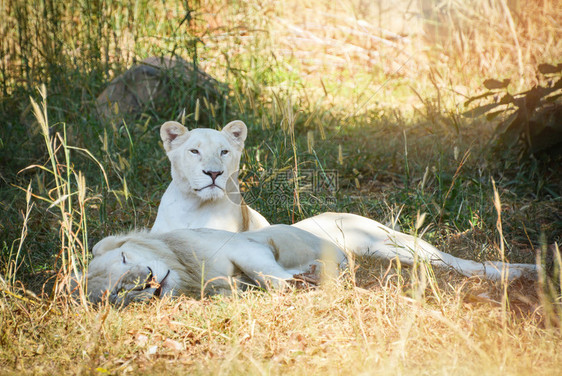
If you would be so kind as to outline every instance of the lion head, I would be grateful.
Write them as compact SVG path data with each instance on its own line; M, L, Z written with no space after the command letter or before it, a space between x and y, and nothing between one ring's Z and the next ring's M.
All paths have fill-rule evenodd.
M179 186L185 194L198 196L202 201L206 201L221 198L226 194L239 192L238 183L238 172L240 159L247 133L247 126L241 121L237 120L229 123L220 131L206 128L194 129L190 131L180 123L173 121L168 121L161 126L160 134L168 157L171 162L172 178L177 181Z
M175 295L181 283L177 270L177 263L175 255L166 253L167 248L165 243L157 239L146 236L142 234L134 236L111 236L104 239L95 245L93 249L93 258L88 268L87 289L90 300L95 303L100 301L107 292L110 303L126 305L134 301L142 301L169 294Z

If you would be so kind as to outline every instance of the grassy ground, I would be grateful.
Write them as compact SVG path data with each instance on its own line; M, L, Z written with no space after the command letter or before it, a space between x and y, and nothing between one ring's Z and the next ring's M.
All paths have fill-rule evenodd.
M356 278L322 290L281 293L255 293L229 298L166 300L120 310L107 306L94 308L74 303L65 294L66 275L88 262L87 246L107 235L152 225L158 203L170 179L168 162L159 141L158 128L165 120L184 118L188 127L219 127L232 119L244 119L250 130L241 173L247 200L273 223L289 223L328 210L352 212L386 222L396 219L405 232L414 232L418 213L426 213L424 238L453 255L477 260L500 259L502 248L510 262L535 262L537 250L555 250L562 237L561 159L553 154L520 159L491 152L494 123L462 116L467 98L481 92L484 78L511 79L510 90L519 91L537 83L536 66L540 63L561 63L560 26L554 22L562 13L558 2L532 2L521 8L475 0L469 9L454 1L434 12L399 3L384 17L385 2L297 2L253 1L230 4L212 0L195 3L131 1L66 2L8 0L1 3L0 118L0 206L4 215L0 224L1 325L0 354L1 373L170 373L265 374L340 373L555 374L560 366L560 298L545 296L543 287L525 281L506 286L463 278L442 270L433 278L420 280L410 269L388 268L388 262L360 260ZM192 62L228 86L223 95L208 100L199 89L170 84L171 100L148 105L140 115L105 122L96 114L94 100L110 80L137 60L156 55L176 55ZM502 203L499 215L494 202L493 180ZM46 84L46 116L43 112L40 83ZM289 170L301 177L297 183L283 175ZM329 183L337 176L336 191Z

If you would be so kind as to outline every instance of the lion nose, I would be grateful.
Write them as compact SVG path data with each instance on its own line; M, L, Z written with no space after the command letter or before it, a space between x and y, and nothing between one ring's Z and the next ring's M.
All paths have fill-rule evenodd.
M215 183L216 178L224 173L222 172L224 171L207 171L203 170L203 173L211 177L213 183Z

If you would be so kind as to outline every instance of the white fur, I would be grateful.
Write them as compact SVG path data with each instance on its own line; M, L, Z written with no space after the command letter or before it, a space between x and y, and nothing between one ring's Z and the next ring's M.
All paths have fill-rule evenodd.
M221 148L230 147L236 152L224 168L232 171L230 183L231 196L240 198L237 170L247 130L245 125L238 120L227 125L222 132L209 129L197 129L189 132L178 123L167 122L163 125L161 132L165 147L172 164L173 181L164 195L152 231L167 231L179 228L190 228L205 227L239 232L243 226L239 206L218 193L205 195L193 192L194 181L198 182L202 179L200 186L209 182L202 177L189 179L190 174L197 176L201 169L210 166L222 166L217 156ZM410 265L417 261L428 262L435 266L449 267L466 276L476 275L493 280L504 278L510 280L523 276L535 277L537 270L534 264L513 264L497 262L480 263L455 257L439 250L423 240L394 230L373 220L352 214L342 213L325 213L306 219L293 225L326 240L332 241L340 247L356 255L370 255L387 259L398 257L401 262ZM250 229L258 229L269 225L266 219L249 207L252 219ZM202 149L212 163L203 163L185 152L194 146ZM170 123L175 125L182 136L167 144ZM241 134L236 144L232 144L233 137L229 134L234 123Z
M107 291L109 302L126 305L132 301L139 301L151 299L161 284L161 296L185 294L198 297L202 294L228 294L234 289L243 289L246 285L280 288L296 274L306 273L314 266L323 277L336 277L338 269L346 266L346 258L342 250L333 244L295 227L284 225L273 225L261 230L237 233L211 229L183 229L165 233L149 233L137 232L122 236L114 236L103 239L94 248L94 257L89 266L87 283L90 300L98 303ZM146 283L151 269L154 281L151 286Z
M506 279L511 280L524 276L534 278L537 271L535 264L514 264L495 262L478 263L474 261L462 259L441 251L422 239L396 231L378 222L358 215L343 213L324 213L296 223L292 225L335 243L340 247L358 255L372 256L385 259L392 259L397 257L402 263L411 265L415 262L428 262L434 266L449 267L466 276L479 276L494 280Z

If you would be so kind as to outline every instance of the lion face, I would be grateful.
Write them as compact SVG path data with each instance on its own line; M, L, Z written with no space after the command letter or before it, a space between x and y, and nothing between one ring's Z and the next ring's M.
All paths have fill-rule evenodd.
M225 126L221 132L211 129L196 129L189 131L179 123L170 121L163 124L160 132L164 147L171 162L173 179L176 180L185 194L198 196L202 201L212 200L222 198L225 194L238 191L238 171L240 159L247 133L246 125L240 121L234 121Z
M154 252L154 248L158 248L160 244L154 244L149 241L136 241L126 237L108 237L97 243L93 250L94 256L89 266L87 279L89 299L93 302L99 302L107 292L110 303L121 305L126 305L131 302L148 300L155 296L159 297L168 294L173 294L175 289L179 286L179 277L177 273L169 268L165 261Z

